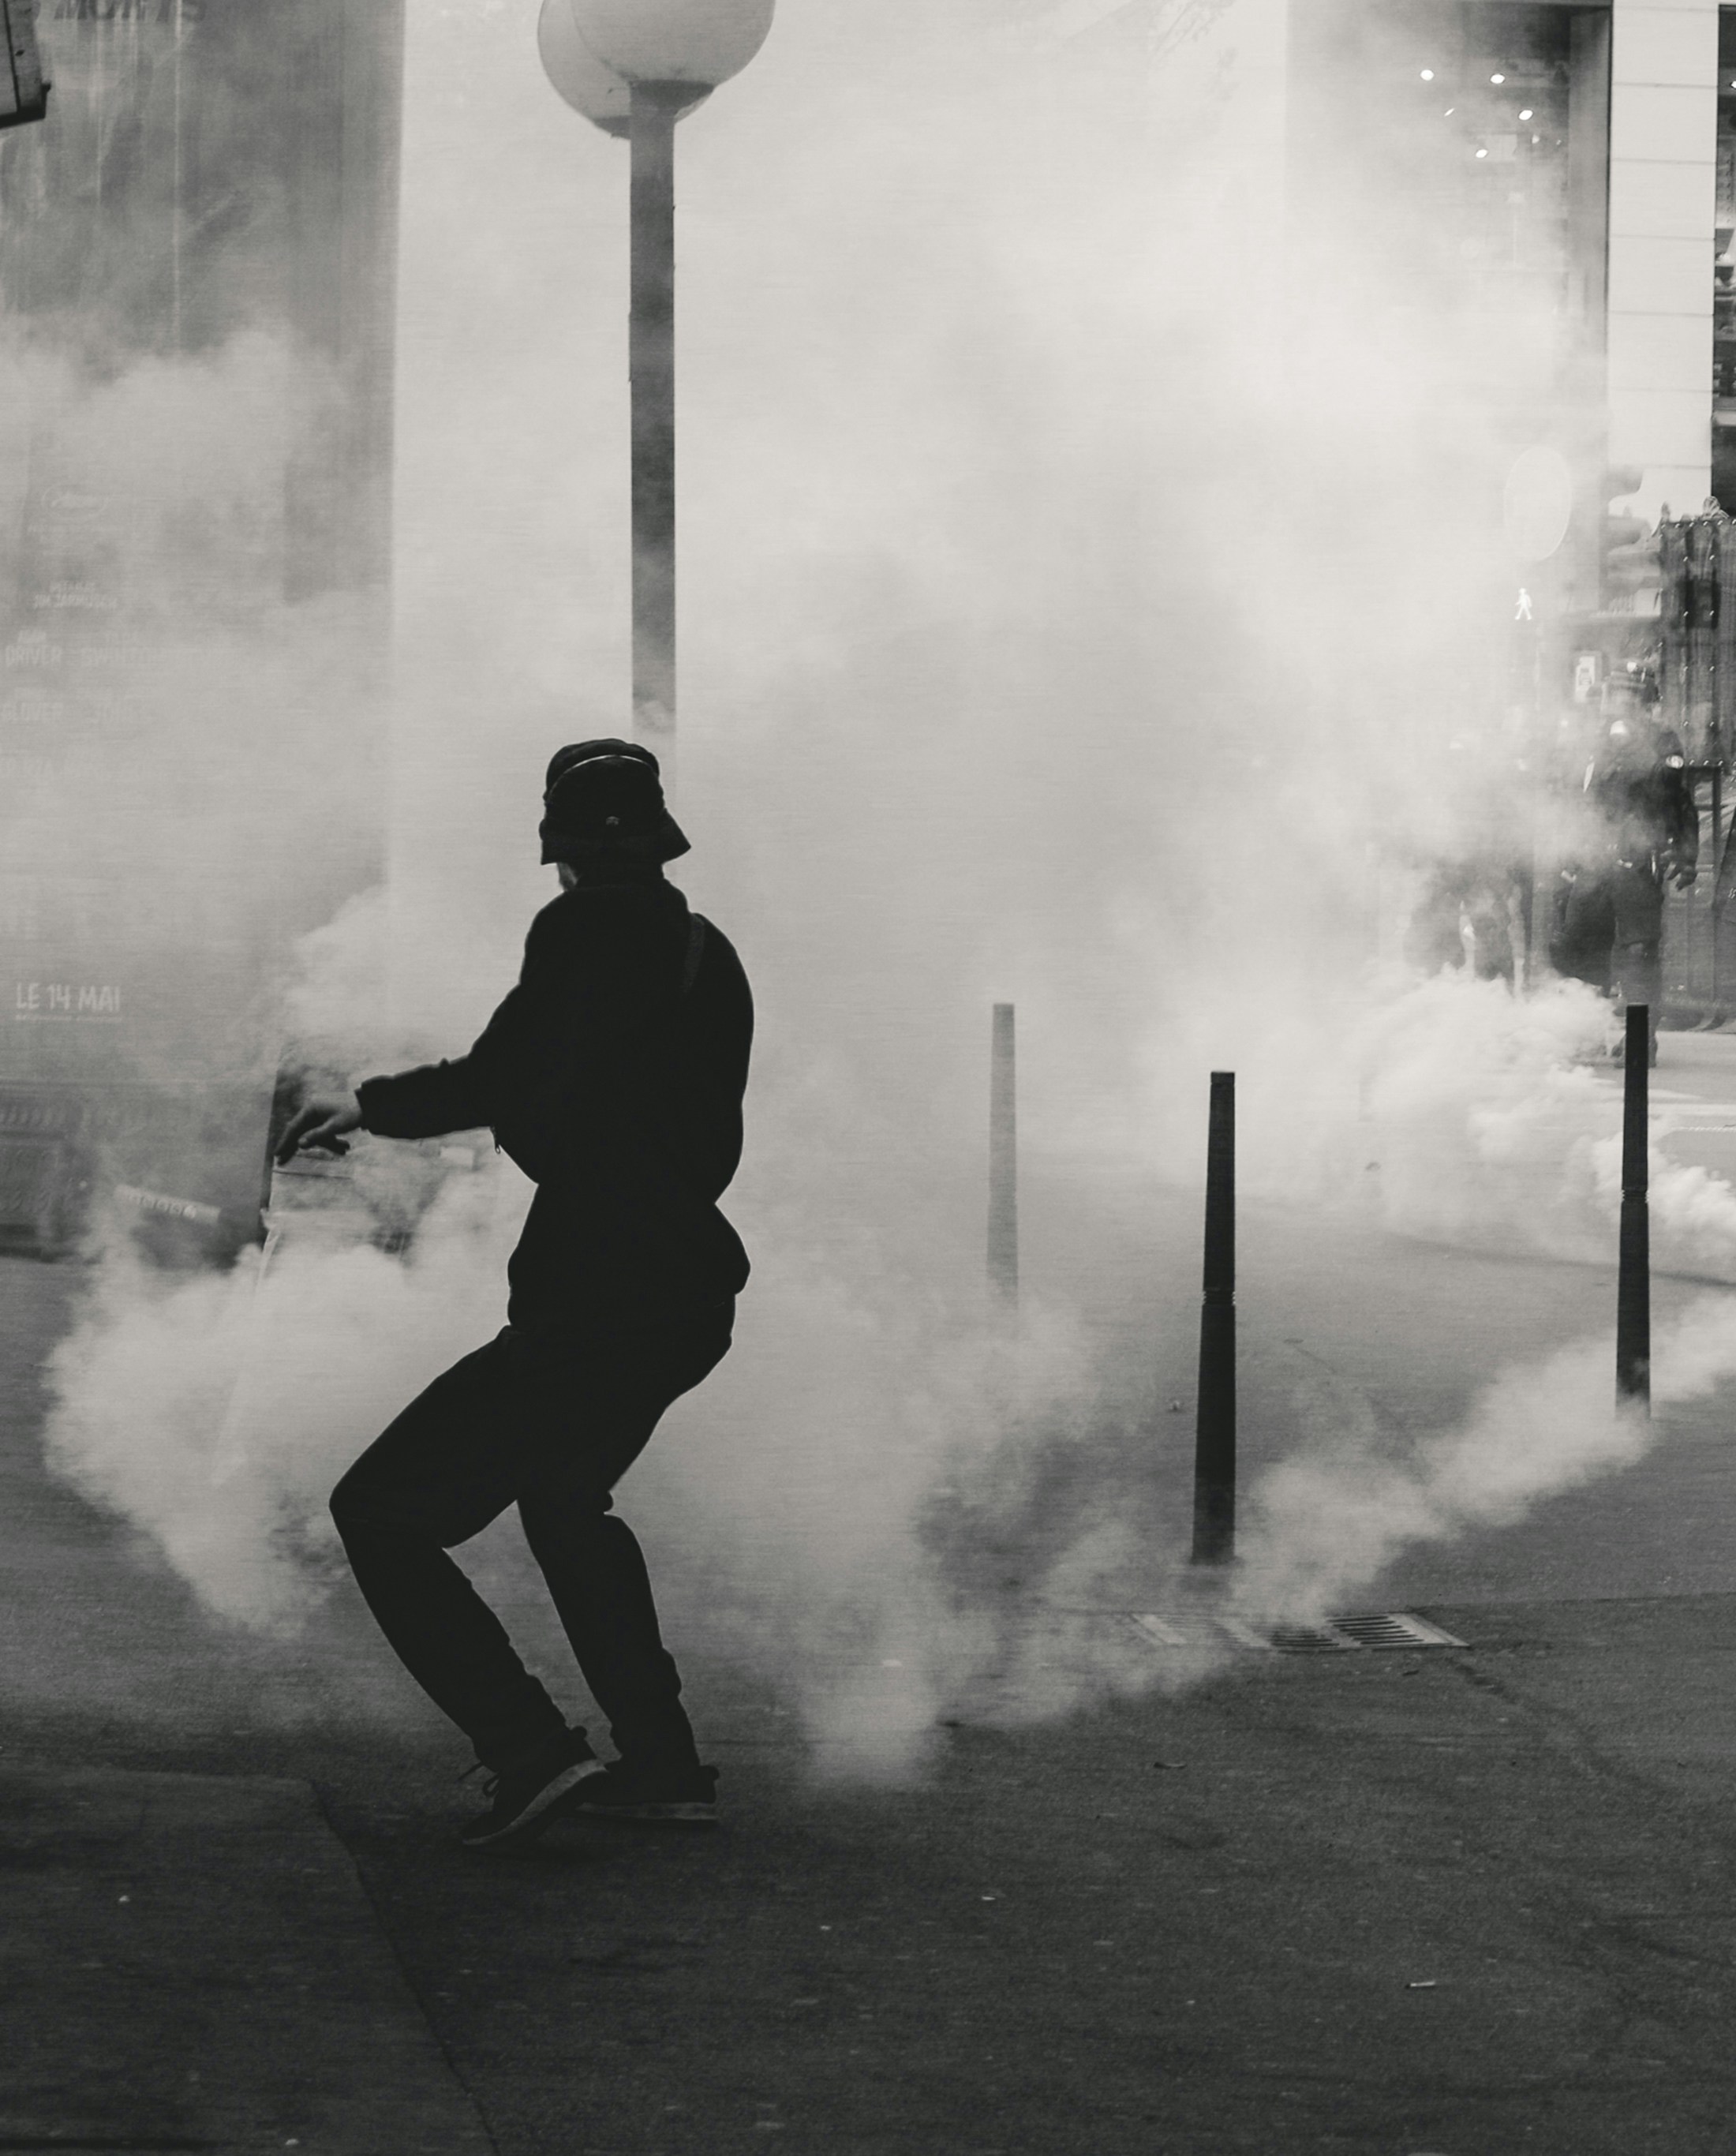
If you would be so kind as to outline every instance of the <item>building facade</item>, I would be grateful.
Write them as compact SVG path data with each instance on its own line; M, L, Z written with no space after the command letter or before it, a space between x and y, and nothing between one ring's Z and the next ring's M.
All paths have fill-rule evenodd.
M1292 146L1307 152L1343 118L1344 96L1378 87L1403 101L1405 165L1433 150L1458 166L1456 226L1502 224L1509 267L1527 254L1534 270L1548 253L1543 227L1553 219L1563 299L1601 373L1600 404L1608 463L1643 471L1636 502L1653 520L1666 504L1677 515L1696 513L1718 485L1736 490L1736 451L1723 442L1736 427L1736 303L1730 247L1736 233L1736 11L1710 0L1615 0L1599 7L1551 0L1292 0L1287 28ZM1367 138L1360 126L1340 130L1347 138Z
M379 872L378 718L388 624L393 333L403 9L383 0L37 0L38 33L53 89L47 121L0 137L0 1239L53 1246L74 1229L89 1197L119 1188L192 1208L160 1219L253 1224L278 1050L273 1010L291 942Z

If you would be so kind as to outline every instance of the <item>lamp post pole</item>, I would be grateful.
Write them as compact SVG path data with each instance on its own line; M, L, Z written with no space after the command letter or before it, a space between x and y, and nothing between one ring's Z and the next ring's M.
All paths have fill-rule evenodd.
M674 132L678 113L693 95L686 86L634 83L630 104L630 285L629 360L631 408L632 696L635 737L660 756L666 785L672 781L676 707Z
M666 788L672 783L676 716L674 136L675 123L752 60L770 29L776 0L543 0L537 34L543 66L558 95L603 131L629 143L632 696L634 732L660 759Z

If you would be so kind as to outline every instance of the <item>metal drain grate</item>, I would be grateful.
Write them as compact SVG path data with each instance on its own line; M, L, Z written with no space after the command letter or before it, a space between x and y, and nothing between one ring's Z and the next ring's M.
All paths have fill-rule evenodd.
M1398 1612L1338 1617L1332 1620L1333 1630L1364 1647L1378 1650L1412 1650L1419 1648L1466 1648L1467 1643L1410 1612Z
M1281 1653L1299 1654L1355 1651L1365 1643L1340 1630L1334 1622L1317 1626L1278 1626L1272 1628L1266 1644Z
M1466 1649L1467 1643L1412 1613L1401 1611L1339 1616L1317 1625L1282 1625L1264 1629L1229 1614L1127 1613L1127 1620L1150 1644L1167 1650L1210 1645L1215 1635L1250 1650L1291 1654L1338 1653L1362 1650L1414 1650L1427 1648Z

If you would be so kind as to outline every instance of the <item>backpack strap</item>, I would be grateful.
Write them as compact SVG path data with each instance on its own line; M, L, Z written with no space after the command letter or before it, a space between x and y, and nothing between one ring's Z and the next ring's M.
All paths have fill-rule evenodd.
M677 990L678 998L685 999L695 985L706 949L707 924L702 917L696 914L691 916L685 958Z

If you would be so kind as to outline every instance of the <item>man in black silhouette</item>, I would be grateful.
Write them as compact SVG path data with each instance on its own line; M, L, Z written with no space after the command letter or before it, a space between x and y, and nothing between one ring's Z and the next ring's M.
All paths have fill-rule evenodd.
M726 1353L748 1260L716 1203L737 1167L753 1014L748 985L734 948L664 877L664 864L689 850L665 803L655 757L625 742L601 739L562 749L549 766L541 840L563 889L531 924L521 978L464 1057L363 1082L352 1100L311 1101L290 1123L278 1154L342 1144L348 1130L414 1139L484 1125L538 1186L509 1270L508 1323L499 1336L436 1378L342 1478L331 1505L357 1581L389 1642L490 1772L491 1808L461 1833L476 1848L528 1840L562 1811L701 1823L714 1819L715 1770L701 1763L636 1538L612 1510L612 1491L673 1400L700 1383ZM586 1681L609 1722L619 1758L605 1767L521 1662L502 1627L448 1554L514 1502Z

